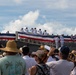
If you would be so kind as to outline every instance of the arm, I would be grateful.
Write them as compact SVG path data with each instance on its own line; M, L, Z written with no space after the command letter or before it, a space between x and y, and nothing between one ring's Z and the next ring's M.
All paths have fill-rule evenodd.
M54 47L50 47L50 50L48 54L46 55L50 56L54 53L55 49Z
M35 75L36 71L36 66L32 66L29 70L29 75Z

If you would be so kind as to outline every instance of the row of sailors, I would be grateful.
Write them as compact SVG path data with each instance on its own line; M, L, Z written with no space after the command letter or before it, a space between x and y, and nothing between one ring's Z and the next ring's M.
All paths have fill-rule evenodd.
M26 26L25 30L24 28L21 28L21 32L29 33L29 32L33 34L45 35L49 35L49 33L47 33L47 30L44 30L43 33L41 29L38 30L38 32L36 28L32 28L31 27L30 32Z

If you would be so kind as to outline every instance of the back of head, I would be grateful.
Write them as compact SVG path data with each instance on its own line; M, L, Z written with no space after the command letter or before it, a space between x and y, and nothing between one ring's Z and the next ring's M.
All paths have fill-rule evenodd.
M44 50L38 50L35 52L33 53L40 59L38 59L40 63L47 62L45 61L48 56L47 55L46 51Z
M61 53L63 58L66 59L67 59L68 56L70 51L69 47L65 46L62 46L60 49L60 53Z
M69 47L65 46L62 46L60 50L61 53L65 55L68 55L70 51Z
M39 48L39 50L44 50L44 45L41 45Z
M4 45L0 44L0 48L3 48L3 46ZM2 52L4 51L0 50L0 54L4 53Z
M37 56L41 59L41 58L46 56L47 55L45 50L37 50L36 53Z
M29 53L29 47L25 46L26 47L22 47L22 51L23 55L28 55Z
M72 50L69 54L69 55L68 59L76 64L76 50Z
M21 51L17 48L17 44L15 40L9 40L8 42L7 40L6 47L2 48L0 48L0 50L6 51L6 52L19 53Z

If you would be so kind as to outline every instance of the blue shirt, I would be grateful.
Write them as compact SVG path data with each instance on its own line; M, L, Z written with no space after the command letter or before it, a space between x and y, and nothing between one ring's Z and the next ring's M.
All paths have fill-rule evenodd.
M24 60L21 56L17 55L10 55L0 58L0 75L21 75L26 73L26 65Z

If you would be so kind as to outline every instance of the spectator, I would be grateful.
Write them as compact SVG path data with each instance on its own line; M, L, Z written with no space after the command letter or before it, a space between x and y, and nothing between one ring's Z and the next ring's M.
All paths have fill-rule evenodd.
M74 67L70 75L76 75L76 50L72 50L72 51L69 55L69 60L73 62L74 62Z
M49 50L50 52L50 47L47 45L41 45L39 48L39 50L45 50L48 55ZM47 62L54 61L56 60L51 57L53 56L49 56L47 60Z
M60 60L56 61L48 62L47 64L50 68L50 70L52 74L53 75L70 75L72 68L73 70L74 64L73 62L69 62L67 59L69 54L70 49L66 46L64 46L62 47L61 48L59 52ZM53 53L55 49L54 48L50 48L52 49L50 50L49 55L51 55Z
M44 48L45 50L44 45L40 45L39 50L44 50Z
M30 75L50 75L50 68L45 64L47 60L47 58L48 58L46 53L45 50L37 50L37 51L33 53L36 55L35 60L37 61L37 65L33 66L29 69Z
M3 56L3 52L4 51L0 50L0 58L4 57ZM3 46L0 42L0 48L3 48Z
M25 46L23 47L22 48L23 59L25 60L27 73L25 74L28 75L29 75L29 68L30 68L35 65L36 65L36 62L34 58L30 57L29 56L29 47Z
M2 50L6 52L6 56L1 58L0 59L0 75L25 75L26 71L26 66L25 62L21 56L17 55L17 54L21 51L17 49L17 46L15 41L14 40L10 40L6 43L6 47L4 48L0 48L0 50Z
M51 47L47 45L44 45L45 51L46 49L47 55L49 52ZM47 60L47 62L55 61L54 57L53 59L52 56L49 56Z

